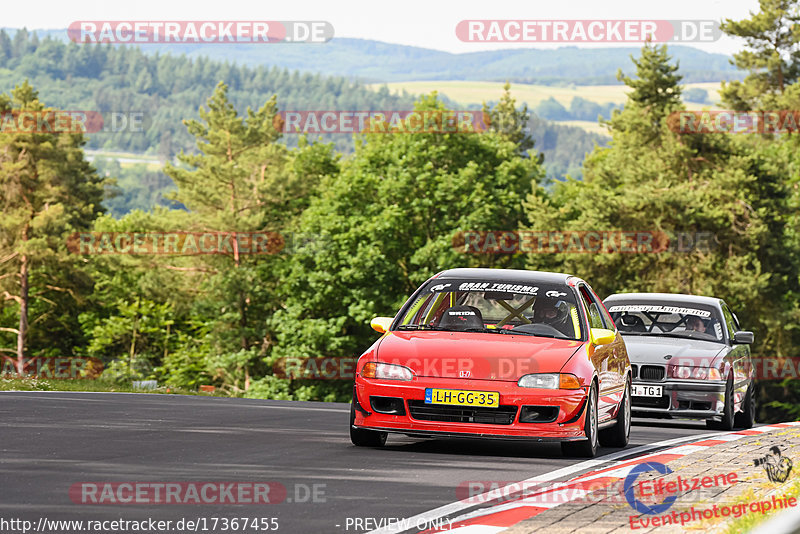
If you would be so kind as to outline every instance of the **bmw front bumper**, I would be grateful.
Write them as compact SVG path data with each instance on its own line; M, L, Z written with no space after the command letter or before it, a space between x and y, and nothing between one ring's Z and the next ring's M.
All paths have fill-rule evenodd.
M652 417L669 417L706 419L721 418L724 409L726 381L668 379L663 381L649 381L633 380L632 385L651 386L662 386L662 395L657 397L632 396L632 411L637 414Z

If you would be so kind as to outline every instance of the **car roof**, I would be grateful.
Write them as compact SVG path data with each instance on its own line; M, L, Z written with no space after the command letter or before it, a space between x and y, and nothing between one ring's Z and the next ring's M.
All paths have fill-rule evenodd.
M653 302L687 303L704 304L716 307L721 307L722 299L712 297L686 294L672 293L617 293L611 295L604 299L604 303L626 300L633 300Z
M479 268L454 268L442 272L434 278L439 279L468 278L476 278L489 281L502 282L508 281L527 282L561 283L566 284L569 279L580 281L578 278L568 274L547 272L529 270L507 269Z

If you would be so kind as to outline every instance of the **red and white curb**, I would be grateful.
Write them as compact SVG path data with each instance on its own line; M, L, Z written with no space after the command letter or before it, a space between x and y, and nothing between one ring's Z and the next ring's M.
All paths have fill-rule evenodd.
M630 459L613 462L609 466L583 474L565 482L552 482L556 479L594 465L606 464L615 457L628 457L637 449L624 450L597 460L591 460L550 473L544 477L536 477L500 488L447 505L396 524L372 531L367 534L399 534L417 526L436 527L420 532L419 528L413 531L422 534L446 533L467 534L496 534L552 508L580 499L592 492L599 491L623 481L635 466L647 462L667 463L695 452L748 437L789 427L800 426L800 422L787 422L728 433L718 433L694 437L700 440ZM487 503L484 507L450 518L457 513L474 507L480 503ZM682 441L689 441L692 437L660 442L661 446ZM660 443L656 443L646 448L652 449ZM503 502L490 504L499 500Z

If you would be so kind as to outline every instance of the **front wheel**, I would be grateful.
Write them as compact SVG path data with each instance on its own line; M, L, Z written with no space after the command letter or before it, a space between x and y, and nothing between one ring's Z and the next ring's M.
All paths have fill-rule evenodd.
M387 432L383 432L364 429L359 429L354 427L355 417L355 398L351 403L350 426L350 437L351 441L355 446L364 447L381 447L385 444L387 437Z
M598 418L597 395L594 385L592 386L587 401L586 413L584 427L585 434L587 439L582 441L564 442L561 443L562 452L565 456L582 457L595 457L598 446Z
M599 431L599 441L601 445L609 447L624 447L628 445L631 426L631 387L630 382L626 382L625 390L618 412L615 425L610 428Z
M755 422L757 406L755 389L755 385L752 380L748 388L743 406L743 412L735 415L735 426L739 428L748 429L754 427Z
M721 421L710 420L706 420L706 424L709 429L729 431L734 429L734 405L733 378L732 376L727 379L725 390L725 403Z

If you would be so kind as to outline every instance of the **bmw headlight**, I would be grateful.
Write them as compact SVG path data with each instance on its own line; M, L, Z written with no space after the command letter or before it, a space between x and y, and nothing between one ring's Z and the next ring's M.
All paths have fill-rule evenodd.
M685 366L674 366L672 369L672 377L680 379L709 380L722 380L721 372L716 368L695 367Z

